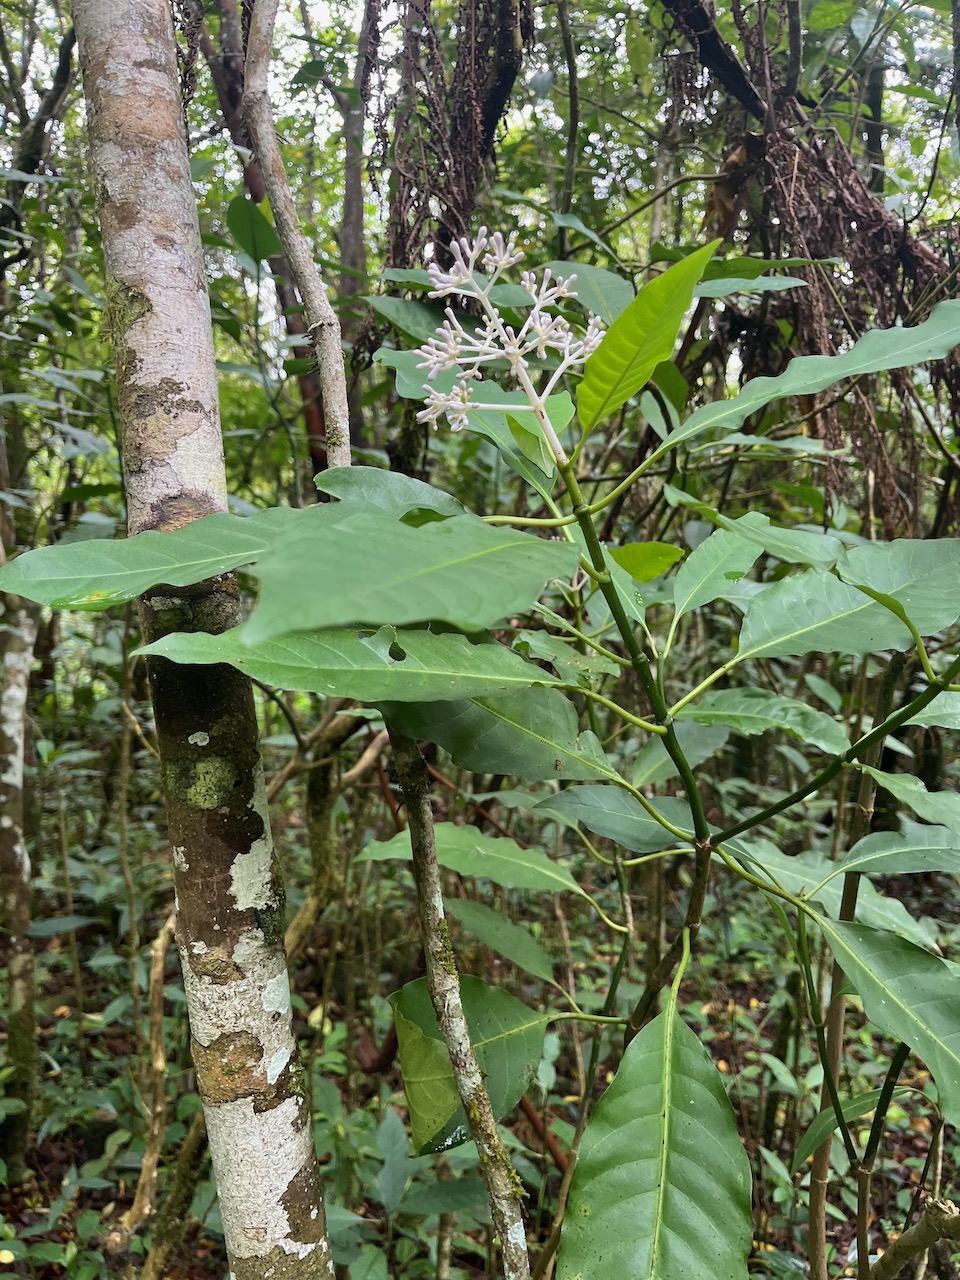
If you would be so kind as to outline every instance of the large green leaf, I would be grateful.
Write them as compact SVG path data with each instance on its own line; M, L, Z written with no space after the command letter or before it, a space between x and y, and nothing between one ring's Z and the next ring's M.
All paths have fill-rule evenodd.
M364 466L352 466L328 469L314 477L318 491L337 497L341 502L357 504L367 508L377 508L397 517L416 509L428 510L443 516L454 516L466 514L463 505L448 493L402 473Z
M677 618L722 596L725 590L748 572L761 553L761 547L727 531L717 531L700 543L679 568L673 580L674 604Z
M384 713L407 736L431 740L447 751L458 766L474 771L513 774L527 781L568 779L583 780L612 779L619 776L609 763L597 738L590 731L578 732L576 711L569 699L556 689L528 690L502 697L419 704L383 704Z
M801 529L786 529L772 524L769 518L758 512L753 512L732 521L718 512L712 517L723 529L731 529L745 539L756 543L768 554L787 563L797 563L825 569L833 567L846 554L842 542L831 534Z
M955 539L925 540L904 540L855 547L839 565L840 576L854 585L863 584L897 601L922 635L929 635L953 624L960 615L960 547Z
M765 514L754 511L736 519L732 519L675 486L665 484L664 495L669 504L689 507L720 528L755 544L768 554L788 563L804 564L824 569L832 568L846 554L844 544L832 534L806 529L787 529L773 524ZM756 442L758 437L750 437Z
M708 692L678 713L678 719L685 718L704 724L721 724L748 736L779 728L827 754L839 754L850 746L844 727L826 713L818 711L802 701L757 688L751 687Z
M458 699L471 695L504 693L535 684L557 683L539 667L524 661L517 653L499 644L475 645L459 634L411 630L399 632L388 626L368 636L341 629L301 632L252 644L244 643L245 626L216 636L203 633L169 635L138 651L189 664L229 663L253 677L281 689L308 691L372 702Z
M832 918L839 917L842 895L842 880L832 875L839 865L819 853L808 852L797 856L786 855L769 841L759 839L754 841L734 841L728 846L730 852L745 851L751 860L766 868L779 886L794 894L814 897ZM879 893L869 879L860 883L856 917L863 923L878 929L890 931L922 947L937 948L937 930L929 919L913 915L899 899ZM814 888L825 880L824 884L813 893Z
M461 516L412 528L379 511L334 506L328 519L311 534L287 538L263 555L255 568L261 583L260 600L245 629L244 640L253 643L296 631L342 626L352 623L397 624L437 620L471 631L491 625L509 614L529 608L551 576L568 576L577 560L576 547L486 525L475 516Z
M810 570L781 580L755 598L747 610L740 637L738 656L741 661L753 658L802 655L811 652L836 652L860 656L881 649L909 649L913 643L910 632L891 612L853 587L828 573Z
M919 778L909 774L891 773L867 766L860 766L864 772L870 776L882 787L911 808L924 821L950 828L953 832L960 833L960 796L954 791L943 791L929 792Z
M696 251L649 282L611 325L600 344L587 360L578 395L579 416L584 427L589 430L600 420L611 415L644 386L659 363L670 358L684 316L691 303L694 289L719 242L715 242Z
M390 998L396 1016L400 1061L414 1141L419 1153L449 1148L470 1138L454 1082L453 1075L424 978L405 986ZM551 1014L533 1012L513 996L474 977L464 976L459 980L465 1017L496 1120L502 1118L520 1100L535 1072L542 1055L544 1031Z
M909 721L908 724L928 727L940 727L950 729L960 729L960 692L945 692L940 694L926 707Z
M219 513L197 520L174 532L162 533L149 531L120 541L91 540L42 548L21 555L0 569L0 588L56 608L96 611L129 600L161 582L182 587L253 562L277 540L282 540L322 519L322 507L303 510L275 508L247 518Z
M228 206L226 218L228 227L239 247L255 261L261 261L283 252L282 245L276 230L257 205L252 200L241 194L233 198Z
M880 832L870 833L855 844L838 865L838 870L888 876L903 874L938 872L960 875L960 835L944 826L928 826L910 822L905 824L902 832Z
M530 435L535 429L534 416L528 412L517 413L517 409L529 408L529 401L523 391L506 391L493 381L487 379L474 390L473 398L488 407L471 409L468 415L468 427L471 432L490 441L513 469L525 479L544 497L552 494L557 475L555 462L548 450L535 450L528 444L526 454L519 440L523 438L509 419L515 417L523 433ZM573 418L574 406L569 394L565 392L549 397L545 406L547 415L558 436ZM531 452L538 460L530 459ZM503 409L492 407L503 404Z
M860 995L869 1018L883 1031L905 1042L927 1064L937 1085L941 1109L948 1123L960 1124L960 986L955 969L929 952L891 934L859 924L835 922L820 918L818 923L837 961Z
M807 1160L828 1136L838 1128L838 1123L835 1110L830 1106L818 1114L808 1127L796 1149L790 1168L791 1175L796 1174ZM875 1089L842 1102L840 1110L847 1123L874 1112L883 1090ZM899 1087L893 1090L893 1097L898 1098L912 1091L907 1087Z
M417 350L398 350L391 348L382 347L375 353L374 361L394 370L396 375L396 391L400 397L423 401L427 394L428 385L433 387L437 390L447 392L451 390L456 380L456 373L452 370L441 373L429 384L427 379L427 370L420 367L423 363L423 356Z
M609 553L612 559L630 574L635 581L649 582L662 574L679 560L683 558L683 549L672 545L654 541L626 544L611 549Z
M675 994L662 1014L640 1032L626 1050L614 1080L594 1110L583 1137L562 1230L558 1259L557 1280L595 1280L599 1276L627 1280L747 1280L746 1260L752 1237L750 1171L731 1107L710 1054L678 1014Z
M613 785L570 787L538 803L533 810L539 816L570 823L579 822L592 832L613 840L626 850L638 853L654 852L677 845L677 839L649 814L632 795ZM668 821L683 828L692 828L692 819L688 805L683 800L668 797L656 799L650 802Z
M589 311L597 315L607 324L612 324L634 299L635 293L632 283L620 275L592 265L554 260L544 265L552 271L554 276L567 278L574 273L576 277L573 287L578 301Z
M438 329L444 322L444 309L432 302L424 302L387 295L367 295L364 299L372 308L395 328L421 342L425 342L434 337Z
M440 865L461 875L486 878L506 888L542 890L554 893L567 891L582 894L582 890L566 867L552 861L541 849L523 848L510 838L485 835L472 826L438 822L434 827L437 857ZM385 842L372 841L365 846L360 855L363 859L379 861L392 860L410 861L412 857L409 832L398 833Z
M464 927L492 951L506 958L525 971L548 982L553 981L553 966L550 957L528 928L509 920L503 913L475 900L457 898L444 900L447 914L459 920Z
M732 429L741 425L751 414L773 400L790 396L814 394L839 381L866 373L879 372L948 357L960 340L960 299L939 303L926 321L915 327L871 331L858 340L851 349L837 356L802 356L791 361L784 373L776 377L753 378L736 397L700 406L651 456L651 461L712 428Z
M679 769L665 747L661 737L652 735L634 756L629 775L632 785L639 788L651 786L679 776ZM729 732L725 725L706 725L677 721L675 728L677 741L690 767L695 769L722 749L728 738Z

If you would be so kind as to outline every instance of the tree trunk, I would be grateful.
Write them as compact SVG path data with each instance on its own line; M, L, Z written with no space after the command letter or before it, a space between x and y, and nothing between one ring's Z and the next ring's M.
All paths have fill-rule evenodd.
M4 1091L23 1106L0 1121L0 1150L7 1165L7 1183L17 1185L29 1178L26 1159L37 1076L37 1034L35 1000L34 951L28 932L32 920L31 865L26 843L24 780L28 694L40 618L40 607L14 594L0 594L0 667L4 673L0 703L0 919L5 930L7 985L7 1061L11 1070ZM0 431L0 492L5 494L23 485L26 459L20 422L7 417ZM0 564L16 543L16 529L11 507L0 499Z
M27 696L37 630L39 609L17 596L3 595L0 646L4 680L0 708L0 897L7 936L8 999L7 1010L7 1058L11 1073L5 1084L5 1093L23 1106L0 1123L0 1148L7 1163L7 1180L15 1186L27 1177L26 1156L37 1070L37 1035L34 1001L34 950L27 931L31 922L31 865L24 838L23 774Z
M184 667L153 658L150 671L178 911L177 932L190 1021L192 1049L210 1142L231 1271L235 1280L333 1277L309 1117L301 1086L283 945L284 900L271 837L251 685L229 667ZM74 12L87 106L93 174L102 236L122 427L129 531L168 530L227 507L213 346L196 209L190 179L170 9L165 0L74 0ZM141 625L147 641L173 630L222 631L239 621L237 584L231 574L186 589L156 588L140 601Z

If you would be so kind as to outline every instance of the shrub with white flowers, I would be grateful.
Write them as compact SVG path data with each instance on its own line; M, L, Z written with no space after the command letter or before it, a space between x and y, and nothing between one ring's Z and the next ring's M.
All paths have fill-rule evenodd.
M579 336L567 318L552 309L564 300L576 298L575 275L555 278L547 267L538 278L534 271L523 271L520 282L531 298L531 309L519 330L505 322L491 294L504 273L524 258L512 239L480 228L474 240L463 238L451 245L452 267L446 272L433 262L427 270L433 286L429 296L436 298L455 296L477 300L483 319L474 331L467 331L451 307L446 307L443 325L417 352L424 358L418 368L427 370L427 400L417 419L436 427L444 415L455 432L468 424L471 410L503 409L502 403L486 404L479 397L482 365L505 361L529 403L510 407L512 412L532 412L557 463L564 464L568 458L548 416L546 402L567 373L580 368L602 340L603 326L598 317L591 317L585 331ZM530 376L530 358L543 361L553 351L560 359L540 389ZM444 392L432 384L440 373L453 369L458 371L453 388Z

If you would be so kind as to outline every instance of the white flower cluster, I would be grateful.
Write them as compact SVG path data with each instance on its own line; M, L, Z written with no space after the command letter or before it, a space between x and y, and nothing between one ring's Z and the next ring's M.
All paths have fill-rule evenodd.
M519 331L505 322L491 298L491 292L504 273L523 259L513 240L481 228L473 242L466 238L451 244L452 267L446 272L433 262L428 269L433 288L430 297L445 297L456 294L479 301L483 319L474 332L466 331L451 307L446 307L446 319L433 337L417 351L423 358L418 368L427 370L427 400L417 419L436 427L440 418L446 415L453 431L464 427L471 409L503 409L503 404L482 404L471 397L483 363L505 361L529 400L528 406L512 406L512 412L526 408L535 413L555 455L562 461L564 454L545 414L545 403L567 371L582 365L603 338L600 319L593 317L580 337L563 316L547 311L565 299L575 298L575 276L554 278L547 267L539 278L533 271L523 271L521 281L533 304ZM559 355L559 362L542 390L535 389L528 372L531 356L543 360L551 350ZM445 393L432 385L439 373L455 368L459 372L453 388Z

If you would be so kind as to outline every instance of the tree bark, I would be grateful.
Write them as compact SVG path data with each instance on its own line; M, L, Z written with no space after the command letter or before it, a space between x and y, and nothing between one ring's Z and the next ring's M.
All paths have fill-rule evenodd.
M186 667L151 658L149 669L174 870L177 928L198 1086L204 1111L233 1280L334 1278L310 1125L300 1077L283 946L284 900L270 830L252 691L248 679L229 667ZM183 127L171 11L165 0L75 0L74 13L87 107L92 166L103 244L122 431L129 532L174 529L198 517L226 510L227 499L212 336L197 217ZM172 630L223 631L239 620L237 585L230 574L184 590L158 587L140 601L141 627L148 642Z
M0 668L4 672L0 703L0 911L6 933L7 1001L7 1058L11 1072L4 1091L23 1106L0 1122L0 1149L6 1162L8 1184L17 1186L30 1176L26 1159L37 1075L37 1041L34 951L28 932L32 920L31 865L26 843L24 789L24 771L29 684L37 639L40 609L17 595L0 594ZM5 420L0 431L0 493L22 486L25 457L19 424ZM4 563L17 538L13 514L7 502L0 499L0 563ZM7 451L10 441L21 447Z
M7 937L7 1058L11 1073L5 1084L6 1095L19 1101L23 1108L0 1123L0 1148L7 1163L7 1180L15 1186L27 1178L26 1156L37 1072L37 1034L34 998L34 953L28 930L31 920L31 865L24 837L23 774L27 696L35 645L39 610L18 596L4 595L0 604L0 659L3 669L3 690L0 699L0 894Z

